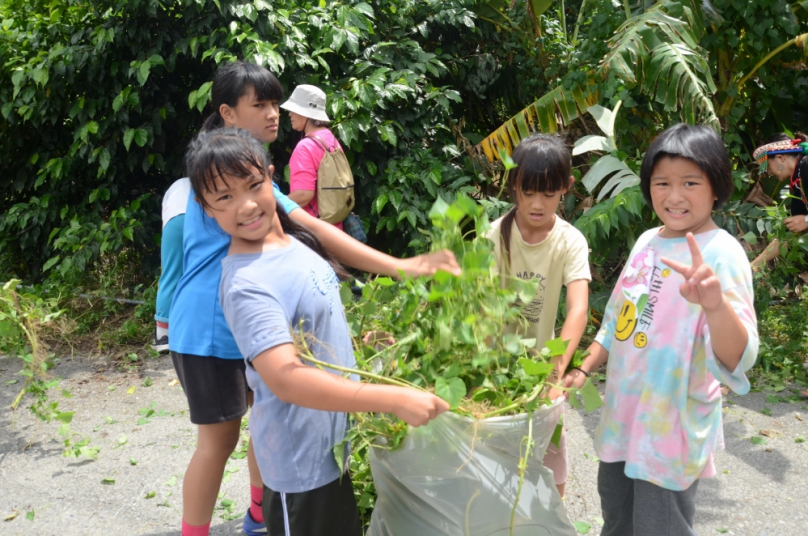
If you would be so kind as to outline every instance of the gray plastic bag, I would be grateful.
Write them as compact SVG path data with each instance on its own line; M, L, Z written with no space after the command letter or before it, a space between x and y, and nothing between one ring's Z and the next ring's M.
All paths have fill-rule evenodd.
M511 512L516 499L519 480L518 469L521 442L528 434L528 414L493 418L477 421L447 412L423 427L411 429L400 448L394 451L377 448L371 449L370 464L378 496L367 536L506 536L510 534ZM514 522L514 535L575 536L576 532L567 516L550 470L542 466L542 459L563 410L563 399L558 399L550 406L541 407L532 414L534 450L528 464Z

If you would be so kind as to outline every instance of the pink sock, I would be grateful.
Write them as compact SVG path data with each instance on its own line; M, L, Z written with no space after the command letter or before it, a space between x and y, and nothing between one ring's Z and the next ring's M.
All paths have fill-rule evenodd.
M263 488L250 485L251 504L249 509L250 515L255 522L259 523L263 523L264 519L262 510Z
M183 518L182 525L181 536L209 536L210 526L210 521L204 525L200 526L192 526L187 524Z

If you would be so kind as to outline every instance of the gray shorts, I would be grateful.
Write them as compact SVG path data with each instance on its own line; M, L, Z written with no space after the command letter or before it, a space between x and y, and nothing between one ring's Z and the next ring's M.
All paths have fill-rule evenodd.
M699 481L695 481L687 490L681 491L668 490L646 481L630 478L625 475L625 462L608 463L601 461L599 465L598 478L598 490L601 500L602 515L605 523L600 536L698 536L693 527L695 512L695 498Z

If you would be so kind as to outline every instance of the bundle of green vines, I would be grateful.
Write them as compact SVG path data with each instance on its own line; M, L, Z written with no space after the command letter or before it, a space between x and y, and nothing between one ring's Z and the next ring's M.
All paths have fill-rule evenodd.
M462 270L460 276L441 271L430 277L406 278L398 281L385 277L373 279L362 286L360 298L355 299L349 286L342 287L342 297L356 349L356 372L366 381L408 386L431 391L448 401L452 411L478 419L533 411L540 405L551 403L546 396L554 368L552 358L565 353L566 343L560 340L544 341L523 338L507 327L525 322L520 313L521 304L530 302L536 294L535 282L501 278L497 272L492 242L484 236L490 225L483 206L462 194L451 205L439 200L429 214L433 224L430 234L432 251L448 249L454 253ZM372 445L381 436L388 447L395 448L407 433L407 426L390 415L357 414L350 439ZM599 399L596 389L589 383L584 401ZM576 366L583 358L578 350L570 366Z

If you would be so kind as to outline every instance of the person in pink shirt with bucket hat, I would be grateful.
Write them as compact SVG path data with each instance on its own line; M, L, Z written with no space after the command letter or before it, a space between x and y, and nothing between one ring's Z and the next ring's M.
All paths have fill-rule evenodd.
M280 106L289 112L292 127L295 131L302 132L305 137L298 143L293 152L289 163L290 173L290 198L311 215L317 218L321 217L318 204L317 192L318 172L326 151L342 151L342 147L328 127L330 120L325 110L326 94L316 86L303 84L296 87L288 100ZM343 222L333 222L336 227L343 229Z

